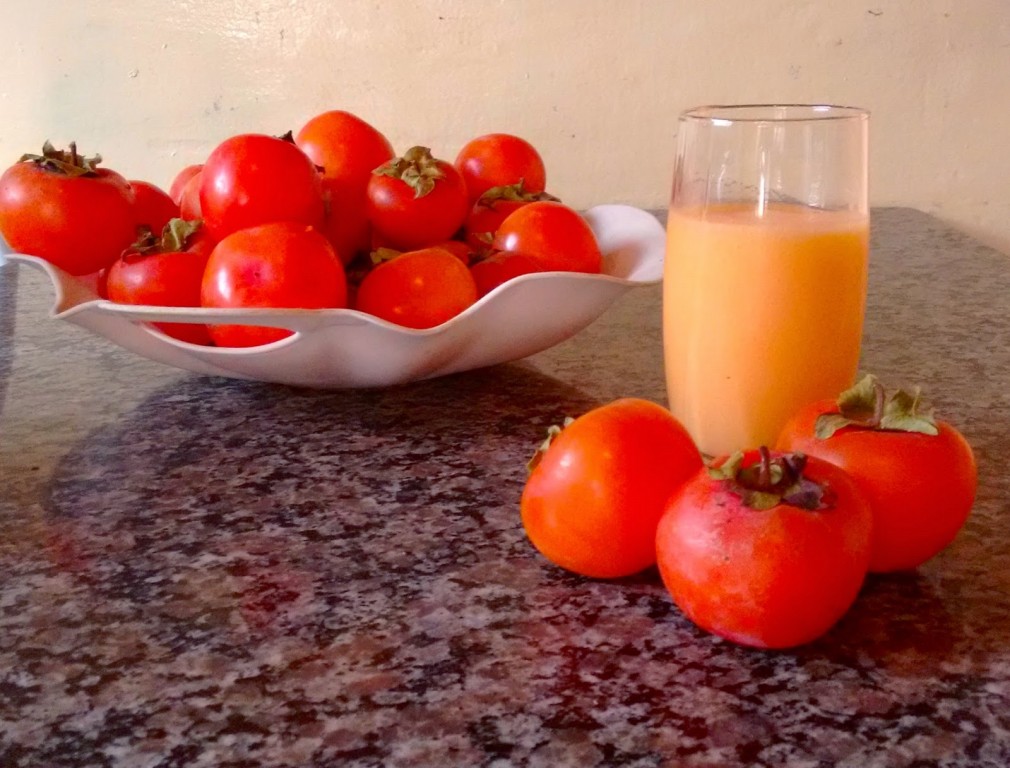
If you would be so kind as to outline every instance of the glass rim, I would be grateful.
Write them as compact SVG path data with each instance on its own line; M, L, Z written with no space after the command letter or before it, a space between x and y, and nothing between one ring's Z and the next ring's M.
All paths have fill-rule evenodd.
M822 103L754 103L750 104L720 104L696 106L681 112L680 121L694 121L718 124L746 123L757 124L812 122L836 120L867 120L870 115L869 110L860 107ZM782 114L776 115L779 110Z

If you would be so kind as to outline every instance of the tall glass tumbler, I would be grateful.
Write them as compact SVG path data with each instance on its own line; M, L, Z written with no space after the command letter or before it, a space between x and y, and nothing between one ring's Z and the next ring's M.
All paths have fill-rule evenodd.
M857 108L813 105L741 105L700 107L686 112L680 117L676 165L668 220L663 303L664 352L669 404L705 454L720 455L774 443L780 429L797 408L820 398L833 398L853 382L858 368L866 292L869 230L868 185L868 112Z

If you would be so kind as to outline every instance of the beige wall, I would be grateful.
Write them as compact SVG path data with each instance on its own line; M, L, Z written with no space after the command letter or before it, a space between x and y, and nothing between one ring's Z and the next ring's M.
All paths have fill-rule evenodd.
M874 204L906 204L930 211L1010 252L1010 1L1000 0L370 0L0 0L0 116L0 157L12 161L48 137L61 143L73 138L128 176L167 185L177 167L200 160L215 143L233 132L283 132L328 107L348 109L377 125L400 150L419 142L451 160L466 138L493 130L519 133L538 145L547 162L550 188L572 205L621 200L649 208L666 205L677 113L700 102L821 101L863 105L872 111L872 197Z

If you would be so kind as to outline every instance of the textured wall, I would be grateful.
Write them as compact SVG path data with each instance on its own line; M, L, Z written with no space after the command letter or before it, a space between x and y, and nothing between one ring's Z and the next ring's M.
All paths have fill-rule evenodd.
M47 137L104 153L110 167L166 185L177 167L198 160L223 137L241 131L280 133L324 109L338 107L354 111L384 131L399 149L422 142L450 160L467 137L496 130L520 133L538 145L548 164L550 188L573 205L619 200L650 207L666 205L678 112L699 102L816 101L851 103L872 109L872 202L911 205L930 211L1010 251L1010 4L1005 0L705 0L371 0L0 0L0 116L0 157L12 160Z

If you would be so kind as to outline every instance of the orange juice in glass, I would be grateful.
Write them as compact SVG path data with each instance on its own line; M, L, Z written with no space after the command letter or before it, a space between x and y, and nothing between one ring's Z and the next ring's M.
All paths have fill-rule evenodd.
M720 455L773 443L784 422L798 408L813 400L833 397L853 383L858 367L866 291L869 224L867 185L868 113L855 108L797 105L706 107L688 111L681 118L673 193L668 219L663 301L664 355L670 409L684 424L704 453Z

